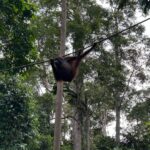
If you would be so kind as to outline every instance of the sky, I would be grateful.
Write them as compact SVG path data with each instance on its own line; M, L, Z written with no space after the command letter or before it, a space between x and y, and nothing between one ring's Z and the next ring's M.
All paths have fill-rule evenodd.
M145 26L145 33L149 38L150 36L150 20L149 20L145 22L141 25ZM139 22L148 18L150 18L150 15L144 16L141 12L137 12L136 14L137 18L137 22Z

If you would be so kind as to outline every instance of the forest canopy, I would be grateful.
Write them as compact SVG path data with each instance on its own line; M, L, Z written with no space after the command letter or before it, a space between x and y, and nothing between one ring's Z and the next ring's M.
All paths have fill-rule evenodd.
M79 58L89 48L96 42L96 47L85 57L81 61L77 73L73 81L63 83L62 105L60 123L61 128L60 149L63 150L150 150L150 46L150 34L142 22L138 24L142 19L149 23L149 12L150 2L146 0L133 1L127 0L96 1L92 0L82 0L78 1L72 0L67 0L65 10L62 6L64 1L52 0L0 0L0 116L1 120L0 125L0 150L60 150L54 149L55 138L56 120L58 85L54 77L53 71L50 62L53 58L55 65L59 65L58 69L64 65L68 66L64 60L62 64L62 58L56 60L61 54L62 40L64 43L63 52L68 62L74 58ZM136 12L140 13L143 18L139 19ZM66 18L62 18L63 11L66 12ZM64 33L62 27L64 22Z

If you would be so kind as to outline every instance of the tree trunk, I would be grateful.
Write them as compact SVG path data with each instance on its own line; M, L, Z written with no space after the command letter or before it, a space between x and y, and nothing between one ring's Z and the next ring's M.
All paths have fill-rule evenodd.
M84 108L82 105L83 108L82 114L83 113L82 117L83 115L82 120L82 147L83 145L82 150L89 150L90 148L90 135L89 137L90 131L90 118L88 104L87 98L85 95L84 106Z
M119 88L118 90L115 94L115 101L116 99L115 103L115 107L116 119L116 141L118 144L119 146L120 142L120 118L121 102L120 95L121 93ZM114 50L115 48L115 52L116 68L116 72L121 64L121 47L119 43L115 43ZM115 20L115 25L116 23L115 27L117 33L119 31L118 28L118 19L116 15ZM117 80L114 82L118 82L118 81L117 77L115 80ZM117 12L119 11L117 10L116 10Z
M60 150L61 136L61 121L62 107L63 91L63 82L57 82L57 89L56 102L56 106L55 121L54 138L54 145L53 149L56 150ZM66 19L67 11L66 4L66 0L62 0L62 8L61 25L61 32L60 49L60 56L64 55L65 48L66 34Z
M80 106L80 103L82 98L81 94L82 94L81 90L82 91L83 80L81 76L79 75L75 82L75 89L77 96L76 103L74 104L73 111L74 111L73 114L74 118L73 125L73 150L81 150L82 134L81 136L82 130L82 126L81 128L82 122L82 114Z
M55 106L56 104L55 122L54 137L54 150L60 150L61 136L61 120L62 108L62 104L63 88L63 82L57 82L57 93L56 98L56 102Z
M73 138L73 150L81 150L81 127L80 120L79 116L80 118L79 113L76 107L74 107L73 109L74 113L73 111L74 115L74 118L72 122L73 124L73 136L72 134Z
M115 107L116 115L116 141L119 145L120 141L120 108L121 110L120 105L120 99L117 99L116 102L116 107L115 105L116 109Z
M106 130L107 122L107 115L108 117L106 108L102 108L104 109L101 109L100 121L101 131L104 136L107 136Z
M90 135L90 121L88 112L87 112L83 119L82 132L82 143L83 147L82 150L90 150L90 140L89 137L90 139L89 133Z

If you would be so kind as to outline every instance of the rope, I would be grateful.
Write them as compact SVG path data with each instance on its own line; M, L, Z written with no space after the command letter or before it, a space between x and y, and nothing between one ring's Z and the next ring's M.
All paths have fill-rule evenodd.
M138 22L138 23L131 26L125 29L115 33L111 35L96 42L93 43L95 44L102 43L103 42L122 33L135 27L138 26L138 25L143 23L149 20L150 20L150 18L148 18L140 22ZM9 68L0 70L0 72L3 72L15 69L18 69L27 67L35 65L42 64L48 62L49 62L53 59L49 59L48 60L36 62L28 64L27 64L20 66ZM72 54L79 52L91 47L92 46L94 45L89 45L91 46L88 46L84 48L74 52L66 54L67 55L63 55L63 57L65 57ZM52 58L54 59L56 58Z
M0 72L7 71L15 69L18 69L28 67L35 65L42 64L48 62L50 62L51 59L48 59L48 60L36 62L28 64L27 64L20 66L9 68L0 70Z
M150 18L148 18L140 22L138 22L138 23L131 26L125 29L115 33L105 38L103 38L100 40L96 42L94 42L95 44L98 43L96 44L101 43L107 40L112 38L113 37L118 35L122 33L135 27L135 26L139 26L138 25L143 23L149 20L150 20ZM74 52L66 54L65 56L64 54L64 57L70 55L74 53L76 53L91 47L92 46L94 45L89 45L91 46L88 46L84 48Z

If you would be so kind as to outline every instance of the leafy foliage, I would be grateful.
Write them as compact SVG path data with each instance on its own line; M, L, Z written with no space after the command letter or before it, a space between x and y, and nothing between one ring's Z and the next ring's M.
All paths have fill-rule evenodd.
M94 150L138 150L138 148L142 150L148 150L150 141L149 105L149 90L140 92L136 91L136 87L135 83L137 80L144 85L149 79L148 71L149 53L149 38L143 38L144 27L139 26L125 33L114 37L102 43L81 63L78 77L75 83L69 84L65 83L62 122L62 142L61 149L66 150L73 150L72 124L74 119L82 128L82 144L83 150L88 149L88 142ZM37 150L41 149L45 150L52 149L53 144L54 116L54 104L56 85L51 70L47 64L40 64L35 70L26 68L12 71L18 72L13 76L7 75L12 72L0 73L0 116L1 120L0 127L0 149L17 150L26 149ZM38 60L43 60L57 57L59 48L60 34L60 1L56 0L32 0L38 9L35 18L35 5L28 0L0 0L0 69L18 66L35 61L38 53ZM66 49L70 52L73 48L74 51L87 46L91 45L94 41L98 41L102 38L132 25L135 19L134 13L137 6L137 1L124 0L110 1L110 9L106 9L92 0L79 0L81 1L68 0L67 37ZM127 118L132 128L125 134L123 134L123 141L118 144L114 139L106 136L104 129L111 121L115 121L114 112L114 107L119 99L121 114L126 109L128 114ZM141 5L147 12L149 8L149 4L147 0L141 0ZM79 115L79 117L74 116L74 107ZM118 1L122 10L118 10ZM140 42L141 46L134 42ZM21 71L27 71L21 75ZM143 64L143 68L138 66ZM139 59L141 54L143 58ZM147 60L147 66L144 64ZM133 74L130 72L133 68ZM127 7L124 7L125 3Z
M0 61L4 64L0 69L4 69L16 66L23 65L27 63L31 60L36 57L36 53L34 47L34 35L31 29L30 24L30 20L32 19L35 10L33 5L30 3L24 0L13 0L15 1L7 0L1 0L0 3L0 40L1 42L0 47L0 51L3 56Z
M30 95L26 94L28 93L26 88L21 84L19 80L15 78L9 79L7 77L7 81L8 82L1 80L0 85L0 116L1 120L0 129L0 149L22 149L22 147L26 147L27 145L27 139L31 138L32 137L31 126L31 120L29 112L30 112L29 107L29 105Z
M94 142L95 144L94 148L95 147L94 149L97 150L95 149L102 150L111 150L115 148L116 146L116 142L115 142L113 138L112 140L112 138L99 135L97 136L96 136L94 140L96 141Z
M38 127L39 135L38 139L39 143L39 148L42 149L49 150L47 149L52 148L53 141L53 137L54 125L55 124L51 123L50 122L52 118L50 118L50 116L52 117L54 112L53 113L54 105L54 99L52 94L49 94L47 93L40 97L37 97L38 103L37 101L38 106L37 111L39 119L38 118L39 122L39 129Z
M150 8L150 1L148 0L137 0L139 3L142 9L145 14L148 13L148 12ZM119 5L119 9L120 7L121 9L125 6L130 4L132 1L128 0L118 0Z

